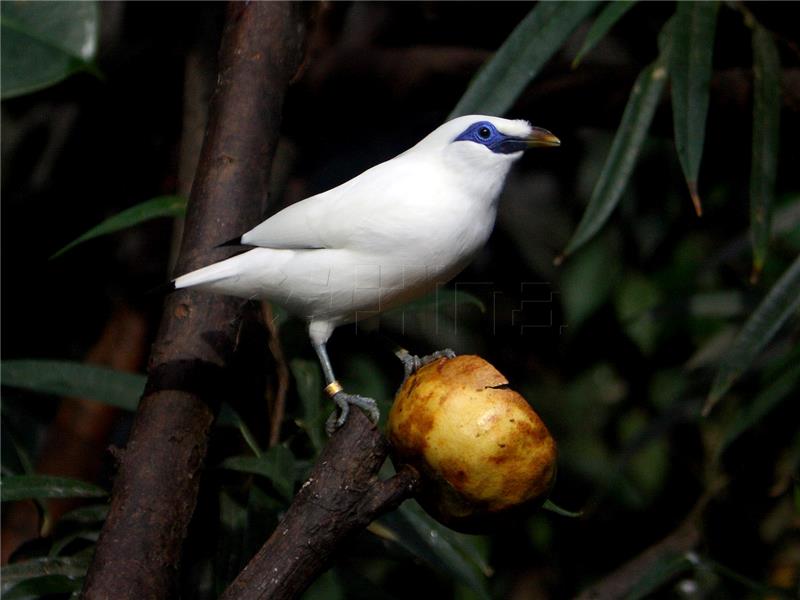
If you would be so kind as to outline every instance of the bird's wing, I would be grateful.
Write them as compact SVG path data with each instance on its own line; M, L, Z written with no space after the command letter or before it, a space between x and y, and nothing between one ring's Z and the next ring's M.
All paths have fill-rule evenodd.
M326 205L331 202L330 191L307 198L285 208L241 236L241 244L276 249L315 249L328 247L325 241L320 234L317 225L320 215L327 212Z
M417 195L406 188L420 182L413 176L419 169L398 157L380 164L337 187L294 204L282 210L243 235L241 239L241 244L277 249L300 249L345 248L358 245L366 233L379 236L382 229L375 221L393 221L405 203L412 202Z

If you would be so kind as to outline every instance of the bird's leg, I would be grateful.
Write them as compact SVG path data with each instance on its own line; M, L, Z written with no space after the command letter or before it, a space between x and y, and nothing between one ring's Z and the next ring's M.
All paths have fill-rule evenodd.
M399 347L395 350L395 353L402 363L404 368L404 381L421 367L441 358L446 358L451 359L456 357L456 353L451 349L447 348L422 357L410 354L406 349Z
M377 424L380 414L374 399L344 392L342 386L335 378L330 360L324 343L318 344L312 342L321 364L326 383L325 392L339 408L339 415L335 409L326 421L326 432L331 435L346 422L351 404L361 408L373 422Z

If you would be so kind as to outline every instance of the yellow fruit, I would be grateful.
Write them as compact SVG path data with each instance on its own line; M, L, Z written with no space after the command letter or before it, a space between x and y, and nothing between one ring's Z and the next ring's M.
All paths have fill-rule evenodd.
M541 504L552 486L556 470L556 444L542 421L522 396L507 387L507 380L490 364L478 356L463 355L452 359L443 358L423 367L409 377L397 393L388 421L388 434L392 447L392 458L396 465L408 464L418 469L422 476L422 485L417 499L424 508L442 523L463 531L480 531Z

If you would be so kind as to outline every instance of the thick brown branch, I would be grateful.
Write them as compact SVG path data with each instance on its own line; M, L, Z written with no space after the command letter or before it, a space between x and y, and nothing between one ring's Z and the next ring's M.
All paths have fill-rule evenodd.
M231 383L225 379L234 349L244 301L184 291L172 295L167 300L158 337L151 354L148 383L114 485L109 516L102 531L84 589L85 599L158 599L173 595L180 550L196 501L202 463L206 454L207 438L218 404ZM301 61L304 25L299 3L233 3L229 4L219 59L219 77L209 112L209 123L192 191L177 269L180 274L224 256L221 250L212 250L216 244L231 238L257 223L263 214L267 197L269 168L276 143L285 91Z
M413 493L418 483L417 474L413 469L402 470L389 480L382 481L377 478L377 473L386 457L388 449L386 440L377 429L359 410L353 410L345 425L332 437L319 458L310 476L297 495L285 516L266 543L224 593L220 600L295 599L327 567L334 552L350 534L366 526L378 515L394 508Z

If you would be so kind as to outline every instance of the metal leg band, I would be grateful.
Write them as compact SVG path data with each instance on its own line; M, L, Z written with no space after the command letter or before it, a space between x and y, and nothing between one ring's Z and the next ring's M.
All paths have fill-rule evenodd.
M324 390L327 395L332 398L338 393L343 390L343 386L336 380L335 380L325 386Z

